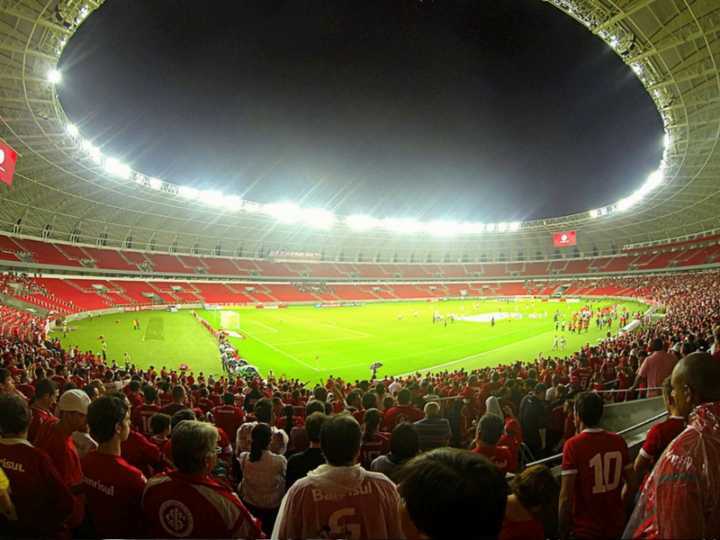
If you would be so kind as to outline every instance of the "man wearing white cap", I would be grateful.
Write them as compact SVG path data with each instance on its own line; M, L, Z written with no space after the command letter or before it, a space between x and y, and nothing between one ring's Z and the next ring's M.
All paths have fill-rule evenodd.
M73 431L85 431L87 423L87 413L91 400L83 390L73 389L65 392L61 395L57 406L59 421L53 424L46 424L39 434L36 443L37 447L46 451L56 468L65 485L75 494L79 493L83 477L79 455L72 438ZM70 527L79 525L82 520L82 508L81 499L76 497L76 507Z

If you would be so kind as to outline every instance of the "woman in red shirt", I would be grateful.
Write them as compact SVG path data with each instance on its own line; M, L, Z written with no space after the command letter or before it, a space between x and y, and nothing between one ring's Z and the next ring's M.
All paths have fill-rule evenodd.
M526 469L512 480L510 485L511 493L508 497L505 516L498 540L542 540L556 537L557 523L556 516L559 492L559 486L548 467L542 465L537 465Z

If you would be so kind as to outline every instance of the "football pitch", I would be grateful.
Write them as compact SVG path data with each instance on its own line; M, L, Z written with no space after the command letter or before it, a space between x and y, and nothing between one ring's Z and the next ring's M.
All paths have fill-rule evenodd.
M647 309L643 304L602 299L572 303L531 300L506 301L466 299L440 302L369 303L355 306L320 308L312 306L295 306L279 309L260 309L244 307L196 311L215 328L231 332L230 340L241 356L257 367L261 374L286 375L312 384L331 375L348 379L368 378L372 362L382 362L379 376L404 374L422 370L467 369L532 360L540 353L551 354L555 334L554 314L567 321L584 305L592 305L594 309L614 305L625 307L632 313ZM65 346L74 345L100 353L102 335L108 343L108 361L123 362L125 352L138 367L149 366L175 368L184 363L196 372L221 374L221 367L215 339L187 310L178 312L150 311L113 314L72 322L67 337L58 332ZM558 355L570 354L587 343L593 344L606 335L608 329L597 329L593 320L589 332L579 335L565 331L566 350ZM140 330L132 330L132 319L140 320ZM444 317L444 321L433 323L435 313ZM611 331L618 332L617 322Z

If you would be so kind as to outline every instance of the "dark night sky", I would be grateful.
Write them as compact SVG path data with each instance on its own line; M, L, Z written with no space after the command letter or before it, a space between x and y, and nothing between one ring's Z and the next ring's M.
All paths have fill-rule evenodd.
M200 2L189 0L109 0L80 29L63 53L61 99L70 118L109 155L120 157L141 172L178 183L216 188L262 202L293 200L307 206L323 206L344 213L363 212L384 216L484 221L519 220L582 211L618 200L639 186L660 161L663 126L651 100L629 68L598 37L541 0L247 0Z

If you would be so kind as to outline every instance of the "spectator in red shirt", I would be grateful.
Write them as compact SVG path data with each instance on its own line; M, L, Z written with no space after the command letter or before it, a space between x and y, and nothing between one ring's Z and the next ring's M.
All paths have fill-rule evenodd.
M379 431L380 424L383 418L382 413L377 409L370 409L365 412L364 419L364 427L362 443L360 453L360 462L364 468L369 470L372 462L377 457L388 453L390 449L390 435Z
M476 438L472 451L486 457L504 474L508 472L513 460L510 450L506 447L497 445L503 433L504 426L503 419L496 415L491 413L486 413L478 422Z
M58 418L52 413L56 405L58 396L58 392L56 384L51 379L42 379L37 382L34 397L31 404L32 419L28 433L28 438L31 442L35 440L41 427L45 424L57 422Z
M581 431L564 444L562 463L562 479L558 514L560 538L566 540L571 534L578 539L603 539L620 537L625 523L626 515L622 497L623 477L631 493L633 481L632 466L629 458L627 445L621 436L606 431L598 427L603 414L603 399L599 394L592 392L583 392L575 399L575 423Z
M543 465L535 465L524 470L513 478L510 485L511 493L508 497L506 511L500 536L500 540L543 540L547 538L556 538L556 515L559 492L559 486L550 469Z
M223 404L215 407L211 411L216 425L224 430L231 438L234 437L238 429L245 419L245 414L242 408L235 406L235 396L230 392L223 394Z
M251 539L262 538L260 524L248 511L235 493L209 476L217 462L217 430L210 424L187 419L176 426L172 435L172 454L177 470L167 474L156 476L148 481L142 501L142 508L149 535L158 538L177 537L200 538L238 538Z
M175 385L172 390L172 402L161 409L161 412L168 415L172 417L177 411L187 408L186 401L186 393L184 387L179 385Z
M168 442L171 431L171 418L167 415L160 413L155 413L150 420L150 439L158 448L162 450Z
M504 477L485 457L470 452L445 447L421 454L404 467L400 480L399 491L401 496L400 511L403 532L406 538L424 537L433 540L448 538L482 537L488 539L498 538L506 510L507 488Z
M17 395L23 399L27 400L26 396L25 396L16 388L14 380L12 374L9 370L4 368L0 368L0 394Z
M97 536L103 538L133 538L141 535L141 508L140 503L145 486L146 480L142 472L125 461L121 456L121 443L128 438L130 431L130 410L124 401L114 396L104 396L93 402L88 409L88 422L91 436L99 445L97 450L88 454L82 461L83 473L83 492L85 496L87 515Z
M75 503L74 498L69 489L64 483L46 453L32 445L27 439L27 433L30 421L30 412L24 400L15 395L0 395L0 462L11 483L12 498L17 518L10 521L0 513L0 534L4 537L13 537L30 538L35 537L54 538L70 536L66 524L72 515Z
M398 405L386 409L384 415L384 431L391 432L398 423L405 422L415 422L423 418L423 412L411 405L412 394L406 387L398 392Z
M133 425L136 430L145 435L150 435L150 420L152 416L161 411L160 407L156 404L157 398L157 390L151 386L146 385L143 390L144 400L136 407L131 400L132 412Z

